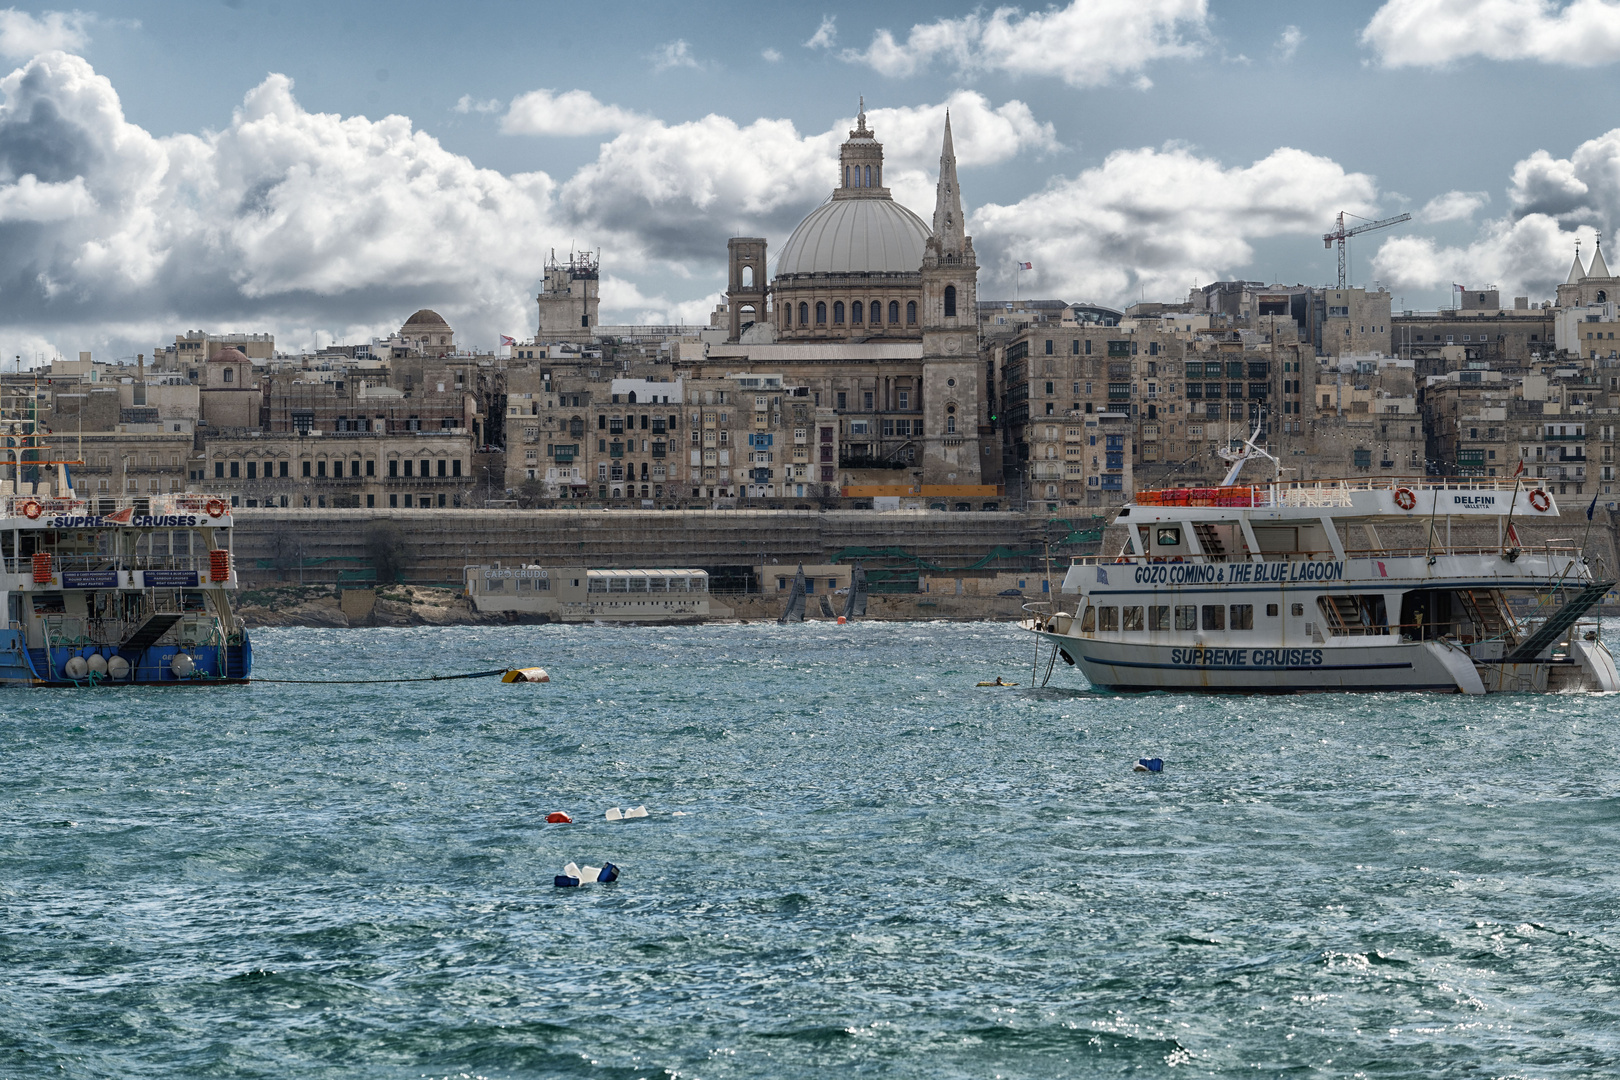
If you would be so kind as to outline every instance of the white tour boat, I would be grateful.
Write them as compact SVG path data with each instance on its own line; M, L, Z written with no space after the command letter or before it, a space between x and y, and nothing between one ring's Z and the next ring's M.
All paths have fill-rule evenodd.
M1235 482L1246 460L1271 457L1251 439L1242 451L1223 453L1233 464L1222 487L1142 491L1115 519L1129 538L1115 555L1076 558L1065 574L1059 611L1040 612L1023 624L1053 647L1046 673L1058 657L1077 667L1095 688L1116 691L1226 692L1423 691L1478 693L1620 690L1620 674L1600 635L1595 608L1615 582L1598 572L1573 540L1523 546L1514 523L1559 519L1553 495L1523 479L1379 478L1240 486Z

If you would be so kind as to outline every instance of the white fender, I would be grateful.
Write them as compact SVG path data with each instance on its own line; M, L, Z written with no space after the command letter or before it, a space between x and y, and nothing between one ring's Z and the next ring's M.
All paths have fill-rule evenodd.
M1424 645L1435 660L1454 680L1460 693L1474 695L1482 695L1486 692L1481 678L1471 658L1462 650L1448 647L1437 642L1429 642Z

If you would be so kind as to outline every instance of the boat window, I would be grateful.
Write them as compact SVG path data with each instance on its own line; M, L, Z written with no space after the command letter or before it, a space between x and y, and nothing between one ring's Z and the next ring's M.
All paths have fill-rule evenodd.
M1234 630L1253 630L1253 606L1248 604L1230 605L1229 629Z
M1082 633L1090 633L1095 632L1096 616L1096 607L1087 607L1082 616L1080 629Z
M1179 631L1191 631L1197 629L1197 607L1193 605L1178 605L1175 609L1175 629Z
M1100 607L1099 612L1099 631L1115 631L1119 630L1119 609L1115 607Z
M1277 617L1279 613L1279 605L1275 604L1266 604L1266 617Z
M1225 629L1225 607L1221 605L1203 605L1202 610L1202 630L1207 631L1219 631Z
M1153 631L1166 631L1170 629L1170 607L1166 605L1148 607L1148 630Z
M1291 615L1295 617L1301 617L1304 613L1304 605L1301 603L1293 603L1291 606Z
M1142 631L1144 627L1144 609L1140 606L1128 606L1123 608L1123 631Z
M1173 527L1162 527L1157 530L1156 541L1157 545L1163 547L1174 547L1180 545L1180 529Z
M1349 595L1335 593L1319 597L1318 603L1330 632L1335 635L1385 635L1390 632L1385 601L1382 594Z

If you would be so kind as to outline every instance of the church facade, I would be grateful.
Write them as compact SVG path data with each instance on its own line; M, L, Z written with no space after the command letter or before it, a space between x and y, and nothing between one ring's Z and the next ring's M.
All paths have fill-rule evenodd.
M988 435L985 382L978 355L977 264L971 240L966 234L949 117L945 121L933 219L929 223L896 201L883 181L883 147L867 124L864 107L841 150L833 194L798 225L777 256L775 272L767 282L768 250L765 238L738 237L728 243L727 343L710 346L698 373L710 377L741 370L774 372L838 418L842 450L836 481L842 488L904 484L965 488L999 480L1000 452Z

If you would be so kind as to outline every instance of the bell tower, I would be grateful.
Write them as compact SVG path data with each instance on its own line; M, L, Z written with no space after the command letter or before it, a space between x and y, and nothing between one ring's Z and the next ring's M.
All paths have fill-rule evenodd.
M971 238L966 235L950 122L947 112L931 234L926 243L922 267L923 393L924 420L923 483L933 485L974 485L980 483L982 467L979 427L983 399L978 352L977 264Z
M728 240L728 256L729 266L727 300L729 315L728 341L736 343L749 324L767 325L767 287L765 274L767 265L767 242L765 238L737 237Z

